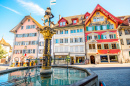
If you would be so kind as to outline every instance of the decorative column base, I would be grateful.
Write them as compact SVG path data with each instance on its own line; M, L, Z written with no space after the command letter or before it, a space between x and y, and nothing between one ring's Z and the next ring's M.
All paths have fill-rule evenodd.
M41 79L42 78L46 78L51 77L52 72L51 67L51 66L47 67L42 67L40 70Z

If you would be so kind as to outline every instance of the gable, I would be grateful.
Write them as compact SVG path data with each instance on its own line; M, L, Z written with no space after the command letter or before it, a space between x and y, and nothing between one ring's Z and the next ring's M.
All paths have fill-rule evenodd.
M98 11L104 15L105 17L106 15L107 21L109 19L114 22L116 23L116 27L123 22L122 21L122 20L119 19L114 16L102 7L98 4L94 10L93 11L85 22L85 26L88 22L90 22L92 18L95 14L97 11Z
M65 18L62 17L58 22L58 23L63 22L69 23L68 22Z

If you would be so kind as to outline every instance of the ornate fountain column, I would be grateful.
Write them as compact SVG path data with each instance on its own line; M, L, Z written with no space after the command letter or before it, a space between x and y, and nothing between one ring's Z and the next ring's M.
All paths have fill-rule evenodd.
M54 30L50 28L51 22L51 18L53 18L54 17L51 12L51 8L48 7L46 11L45 10L44 23L45 26L41 28L38 28L38 29L43 36L44 38L44 44L43 59L44 59L42 65L42 67L40 71L40 74L44 76L42 77L47 77L52 73L51 68L51 58L52 60L51 55L51 41L52 37L55 33L55 31Z

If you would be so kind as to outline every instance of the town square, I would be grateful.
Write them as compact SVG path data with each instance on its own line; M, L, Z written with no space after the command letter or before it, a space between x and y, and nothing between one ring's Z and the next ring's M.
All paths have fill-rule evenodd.
M128 0L79 0L0 0L0 20L1 18L0 27L0 86L60 86L64 85L71 86L130 86L130 10L129 12L130 4L129 6L130 1Z

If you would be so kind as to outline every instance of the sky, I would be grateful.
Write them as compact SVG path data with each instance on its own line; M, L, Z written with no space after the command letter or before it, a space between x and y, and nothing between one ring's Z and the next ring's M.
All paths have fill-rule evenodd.
M13 45L14 38L14 34L10 32L9 31L15 27L24 17L24 16L32 14L30 15L36 20L42 25L43 25L43 21L40 19L44 17L44 13L47 7L50 7L50 0L0 0L0 39L3 37L6 41L12 45ZM109 12L115 16L119 16L130 15L130 4L129 6L130 0L56 0L56 4L51 6L52 12L54 16L55 17L51 20L55 22L56 24L59 18L59 15L61 15L61 17L64 17L77 15L84 14L87 12L91 13L93 11L97 4L99 4Z

